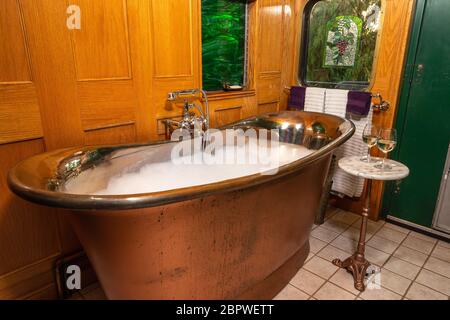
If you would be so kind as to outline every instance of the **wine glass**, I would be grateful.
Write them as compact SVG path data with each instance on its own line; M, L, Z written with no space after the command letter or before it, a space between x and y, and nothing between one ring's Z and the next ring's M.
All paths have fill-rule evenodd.
M385 155L381 163L376 165L375 167L382 170L386 169L389 170L393 168L389 165L385 163L385 159L387 158L389 152L393 151L397 143L397 133L396 129L381 129L380 132L379 138L377 142L377 146L379 150L383 152Z
M380 130L377 126L372 124L373 123L368 123L365 127L362 136L362 138L364 142L368 146L368 150L367 155L361 158L360 160L366 162L371 163L372 159L370 154L371 148L377 145L377 143L379 136Z

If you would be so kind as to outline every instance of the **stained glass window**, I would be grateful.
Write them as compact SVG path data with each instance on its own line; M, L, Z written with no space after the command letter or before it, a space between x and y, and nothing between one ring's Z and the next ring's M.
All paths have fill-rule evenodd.
M305 10L306 18L303 27L302 55L299 72L299 79L304 85L322 87L361 90L368 88L371 81L377 41L381 18L381 0L311 0Z
M226 86L231 86L236 85L241 86L245 86L246 62L246 33L247 1L239 0L202 0L202 54L203 88L208 91L222 90Z

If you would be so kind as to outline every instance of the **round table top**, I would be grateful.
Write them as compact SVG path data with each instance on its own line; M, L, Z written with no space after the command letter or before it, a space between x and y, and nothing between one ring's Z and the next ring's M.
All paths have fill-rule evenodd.
M390 165L393 169L379 169L374 166L378 163L382 161L382 158L371 157L374 162L368 163L360 160L362 156L351 156L349 157L345 157L339 160L338 164L341 169L350 174L356 176L368 179L385 181L394 180L401 180L409 175L409 171L408 167L396 161L386 159L386 164Z

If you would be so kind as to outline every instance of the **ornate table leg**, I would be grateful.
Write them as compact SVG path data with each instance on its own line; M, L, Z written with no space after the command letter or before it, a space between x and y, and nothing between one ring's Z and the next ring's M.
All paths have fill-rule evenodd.
M368 217L370 206L370 200L372 184L372 180L368 179L366 191L364 195L365 203L362 214L362 218L359 241L358 243L357 250L353 255L343 261L339 259L335 259L331 262L335 265L341 268L345 268L349 272L353 274L355 288L360 291L364 291L365 289L364 280L367 268L370 266L370 263L366 260L364 255L365 249L365 244L367 225Z

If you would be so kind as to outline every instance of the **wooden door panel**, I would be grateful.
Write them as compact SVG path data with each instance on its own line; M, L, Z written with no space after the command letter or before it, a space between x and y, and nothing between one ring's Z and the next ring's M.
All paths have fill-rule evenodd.
M36 90L33 83L20 83L7 85L0 83L0 144L39 138L43 136L40 113L36 94Z
M82 16L80 30L74 29L71 32L77 77L77 81L117 79L130 79L132 74L128 30L127 7L125 0L77 0L70 3L80 6Z
M83 129L88 130L122 124L129 123L134 123L135 119L135 112L138 102L136 94L136 90L132 81L128 80L116 80L112 81L88 82L82 82L78 83L78 90L80 113Z
M31 82L31 76L27 46L24 28L20 8L16 0L2 0L0 3L0 33L1 37L0 46L0 83L9 82Z
M280 72L281 74L283 39L283 22L284 0L259 0L259 35L260 33L258 48L258 54L260 58L259 65L259 71L263 73L268 72Z
M193 48L198 42L194 40L195 34L193 33L194 19L197 17L193 9L196 5L195 0L168 0L164 1L156 0L151 1L152 18L151 22L153 38L154 76L163 78L167 77L171 78L192 76L194 67L194 52Z

